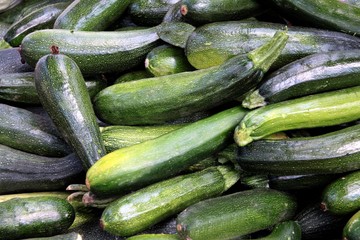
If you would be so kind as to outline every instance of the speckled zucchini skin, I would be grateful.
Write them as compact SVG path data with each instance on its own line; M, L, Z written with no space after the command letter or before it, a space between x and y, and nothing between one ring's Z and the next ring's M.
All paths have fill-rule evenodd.
M352 216L348 221L345 226L343 230L343 239L346 240L355 240L359 239L360 233L360 210L353 214Z

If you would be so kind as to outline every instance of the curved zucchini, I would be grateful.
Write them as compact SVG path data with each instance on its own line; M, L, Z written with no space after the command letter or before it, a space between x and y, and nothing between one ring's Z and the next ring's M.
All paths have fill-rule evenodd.
M127 192L132 189L139 188L174 175L225 147L231 139L231 133L238 122L242 119L246 112L241 107L234 107L221 112L178 129L154 139L128 147L120 149L106 155L102 158L89 169L87 173L86 185L91 192L98 195L109 195L119 193Z
M81 160L85 169L87 169L106 153L95 114L93 110L92 103L81 72L76 63L70 58L61 54L50 54L41 58L36 65L35 72L35 85L41 102L44 108L52 119L54 123L63 137L74 150Z
M74 221L75 216L75 212L73 208L66 200L55 197L40 197L18 198L13 199L0 203L0 207L2 210L0 213L0 233L1 231L0 239L20 239L34 237L43 237L52 236L58 234L65 233Z
M29 34L23 39L21 46L21 54L26 62L31 66L35 66L38 60L43 56L51 53L50 49L51 45L57 46L62 54L67 55L75 61L81 70L83 74L90 74L112 72L119 72L127 70L143 62L148 52L158 44L159 38L156 27L146 29L123 31L109 31L105 32L97 31L77 31L58 29L39 30Z
M56 29L67 29L71 30L94 31L99 31L106 30L115 20L121 16L130 3L130 0L109 0L105 1L99 0L75 0L58 16L55 22L53 27Z
M360 235L360 210L359 210L350 218L343 229L343 240L358 240Z
M256 240L301 240L301 229L299 224L295 221L290 220L288 221L281 222L277 224L276 224L274 228L270 234L264 237L260 238L256 238Z
M262 45L271 38L275 32L284 28L283 24L258 21L227 21L223 22L218 22L207 24L197 28L189 37L185 48L186 55L190 63L197 69L202 69L219 65L228 59L238 54L248 52ZM312 28L290 26L287 33L289 37L288 42L283 51L273 65L271 69L276 69L302 57L319 52L326 52L338 50L355 49L359 49L360 40L359 38L343 33Z
M242 95L251 89L256 86L270 66L280 53L286 43L287 37L285 31L278 31L270 41L261 47L247 54L242 54L234 57L218 67L163 76L134 81L110 86L99 92L94 101L94 108L97 115L101 120L107 123L122 125L141 125L165 123L172 120L191 115L197 112L208 110L225 103L229 102L235 98Z
M358 137L360 133L360 125L356 125L326 134L313 137L296 138L279 140L259 140L239 149L238 156L238 162L241 167L246 170L273 174L284 175L313 174L325 174L340 173L360 169L360 150Z
M308 56L293 62L277 70L264 78L258 89L246 97L242 103L244 107L251 108L262 106L270 103L274 103L294 98L322 92L356 86L360 85L360 57L360 50L353 50L335 51L323 53L319 53Z
M356 86L339 90L316 94L294 99L272 104L250 111L235 129L234 138L236 142L239 146L244 146L254 141L265 137L277 132L296 129L332 126L357 120L360 118L360 86Z
M15 48L1 49L0 52L0 75L5 74L12 73L27 72L31 72L35 69L26 63L24 64L20 54L20 52L19 54L20 48L19 48L13 47Z
M180 238L175 234L140 234L142 235L138 235L127 238L127 240L180 240Z
M218 167L211 167L195 173L179 176L163 181L154 184L127 195L116 200L106 207L102 214L100 221L102 229L112 234L119 236L131 236L149 228L155 224L169 217L178 213L187 207L202 200L221 195L225 191L235 184L240 177L238 171L228 167L220 166Z
M294 198L280 191L269 189L260 188L258 189L241 191L232 194L205 200L191 206L187 208L177 216L177 231L181 239L204 239L213 240L230 239L268 228L282 221L290 220L293 216L296 210L296 202Z
M331 183L324 189L323 194L321 206L324 211L328 211L332 213L340 215L344 215L356 211L360 209L360 171L355 171L344 176L336 180Z

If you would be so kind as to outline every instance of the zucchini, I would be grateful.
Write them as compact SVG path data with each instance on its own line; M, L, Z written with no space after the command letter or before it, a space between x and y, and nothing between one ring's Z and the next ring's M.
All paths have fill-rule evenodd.
M265 105L312 94L356 86L360 85L360 81L357 80L360 78L360 50L355 50L334 51L330 52L313 54L293 62L273 72L264 78L262 83L257 87L256 91L247 96L242 103L244 107L251 108Z
M221 195L225 191L235 184L240 177L237 171L229 167L219 166L221 167L211 167L199 172L180 176L156 183L120 198L111 203L105 209L100 220L100 224L103 230L118 236L131 236L139 233L147 229L165 219L180 212L187 207L202 200Z
M161 76L173 74L183 72L189 71L193 71L194 69L188 61L184 53L183 49L166 44L167 45L161 45L151 50L147 55L145 61L145 68L154 76Z
M123 31L109 31L105 32L99 31L76 31L60 29L53 29L39 30L29 34L23 39L21 46L21 53L26 62L30 65L34 67L39 59L43 56L49 54L51 45L55 45L59 48L61 53L66 55L73 59L78 65L84 75L89 74L112 72L121 72L132 68L144 61L147 53L158 44L159 40L156 27L146 29Z
M28 64L24 64L19 52L19 50L21 49L13 47L15 48L1 49L0 52L0 75L4 74L13 73L25 72L29 72L33 71L33 67L29 66Z
M30 238L25 239L27 240L80 240L84 239L82 237L79 233L73 232L68 232L70 233L66 233L58 235L48 237Z
M138 235L127 238L127 240L180 240L180 238L175 234L140 234L142 235Z
M93 110L92 103L81 72L76 63L70 58L64 55L53 53L41 58L38 62L35 69L35 84L39 97L40 101L63 137L74 150L81 160L85 169L87 169L106 153L95 114Z
M360 26L359 28L360 20L359 21L360 14L360 7L355 5L349 4L343 1L333 0L325 0L311 1L311 2L304 0L272 0L273 3L282 10L291 16L295 16L298 18L304 19L314 25L320 27L348 33L356 35L360 33Z
M215 239L230 239L241 236L271 227L280 222L291 219L295 213L297 204L294 198L280 191L270 189L260 188L259 189L247 190L238 192L231 194L202 201L187 208L177 216L177 231L181 239L197 239L199 240L206 239L210 240Z
M35 85L34 72L26 72L22 73L14 73L4 74L0 75L0 99L2 99L14 103L37 105L41 104L36 89ZM85 83L90 96L92 98L101 90L107 86L106 82L102 79L98 77L92 77L94 78L85 79Z
M8 10L13 8L18 5L23 1L21 0L5 0L0 3L0 13Z
M58 16L55 22L53 27L56 29L83 30L84 31L101 31L105 30L121 16L130 3L130 0L109 0L105 1L99 0L75 0Z
M0 213L0 233L1 231L0 239L18 239L36 237L43 237L52 236L58 234L65 233L74 221L75 216L75 212L73 208L66 200L55 197L42 197L16 198L0 203L0 207L2 210Z
M9 43L12 47L18 47L21 43L24 37L28 34L36 30L41 29L45 29L52 28L54 22L57 17L69 4L67 1L58 3L47 5L25 16L12 24L8 29L4 36L5 41Z
M301 240L301 230L300 226L297 222L290 220L288 221L281 222L277 224L276 224L271 233L268 235L264 237L260 238L256 238L256 240Z
M277 57L286 44L287 36L284 31L279 31L270 41L259 48L247 54L241 54L228 60L228 61L218 67L151 78L113 85L106 88L98 93L94 100L94 108L97 115L101 120L109 124L128 125L138 125L159 124L168 122L183 117L188 116L200 111L205 111L231 101L235 98L244 94L257 85L272 63Z
M277 132L296 129L332 126L357 120L360 116L360 86L356 86L339 90L332 91L310 95L269 105L250 111L239 124L235 129L234 138L236 142L239 146L244 146L254 141L265 137Z
M172 176L227 146L229 141L231 141L231 133L236 125L246 113L242 107L234 107L195 122L154 139L128 147L120 149L106 155L102 158L89 169L87 173L86 184L90 191L98 195L109 195L119 193L127 192L132 189L139 188Z
M318 174L327 174L340 173L360 169L360 151L358 141L358 137L360 133L360 125L355 125L344 129L313 137L294 138L279 140L262 140L256 141L244 147L239 148L238 155L238 164L245 170L281 175Z
M322 201L321 206L324 211L328 211L334 214L345 215L356 211L360 209L360 171L354 171L356 172L349 173L342 177L335 180L326 187L323 191Z
M145 70L140 70L128 72L123 74L116 79L114 83L115 84L119 83L132 81L141 79L153 77L153 75L144 69Z
M360 210L359 210L350 218L343 229L343 240L358 240L360 235Z
M284 28L283 24L258 21L247 21L230 21L210 23L197 28L190 36L186 44L185 53L190 63L197 69L202 69L219 65L228 59L239 54L248 52L262 45L271 38L276 31ZM276 69L293 61L318 52L326 52L338 50L355 49L359 49L360 39L356 37L343 33L312 28L289 26L288 31L289 40L279 57L272 66L272 69Z
M68 155L72 152L71 148L66 143L57 133L56 129L52 128L47 119L42 116L21 108L15 107L0 103L0 144L31 153L51 157L59 157Z

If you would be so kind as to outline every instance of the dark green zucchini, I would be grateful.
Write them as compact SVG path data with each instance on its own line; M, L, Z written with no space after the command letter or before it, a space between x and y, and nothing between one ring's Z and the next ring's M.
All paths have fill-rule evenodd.
M274 133L289 130L320 127L333 126L354 121L360 118L360 86L357 86L348 88L311 95L272 104L250 111L239 124L235 129L234 138L236 142L239 146L244 146L255 140L261 139Z
M355 171L335 180L326 187L323 192L322 201L321 206L324 211L328 211L334 214L343 215L347 214L352 213L360 209L360 171Z
M138 71L133 71L125 73L117 78L114 83L114 84L126 82L142 79L147 78L153 77L153 75L147 71L145 70L136 70Z
M33 67L29 66L28 64L24 63L22 59L19 50L21 49L17 48L9 48L7 49L1 49L0 52L0 75L5 74L12 73L27 72L31 72L34 70Z
M284 140L263 140L255 141L244 147L239 148L238 155L238 163L244 170L280 175L318 174L327 174L340 173L360 169L360 150L358 144L358 137L360 133L360 124L347 128L322 135L311 137L283 139Z
M276 190L261 188L242 191L231 194L202 201L187 208L177 216L177 231L181 239L205 239L212 240L231 239L271 227L282 221L290 220L295 213L297 204L294 198L282 192Z
M47 237L31 238L27 238L24 240L81 240L83 239L81 235L81 234L74 232L68 232L70 233L66 233L58 235Z
M229 167L220 166L218 167L211 167L202 171L190 174L178 176L164 181L159 182L119 198L106 207L102 214L100 221L102 229L112 234L119 236L131 236L139 233L147 229L165 219L180 212L189 206L202 200L221 195L225 191L235 184L241 175L235 170Z
M256 240L301 240L302 238L301 229L299 224L295 221L290 220L288 221L284 221L279 223L275 225L270 234L264 237L260 238L256 238Z
M81 72L76 63L70 58L65 55L53 53L41 58L36 65L35 72L35 84L39 97L40 101L63 137L66 141L74 150L81 160L85 169L87 169L106 153L102 138L89 94L86 88L85 82Z
M343 240L358 240L360 236L360 210L359 210L350 218L343 229Z
M146 57L145 62L145 68L154 76L162 76L166 75L195 70L188 61L186 57L182 48L175 47L170 45L161 45L156 47L149 52Z
M65 233L74 221L75 216L75 212L73 208L66 200L55 197L32 197L28 198L16 198L0 203L0 207L2 210L0 213L0 239L4 239L8 240L15 239L19 239L35 237L45 237Z
M100 195L109 195L119 193L127 192L131 189L139 188L172 176L184 170L190 166L211 155L217 152L229 144L231 137L231 133L238 122L242 119L246 112L242 107L234 107L195 122L154 139L128 147L120 149L106 155L96 163L88 170L86 182L88 189L95 194Z
M257 21L226 21L207 24L197 28L189 37L186 45L185 52L190 63L197 69L201 69L219 65L228 59L238 54L248 52L260 46L270 39L275 32L286 27L282 24ZM333 31L328 31L312 28L289 26L288 31L289 38L287 44L279 57L272 66L272 69L276 69L293 61L314 53L351 49L359 49L360 39L350 35Z
M319 53L308 56L293 62L273 72L264 78L262 83L257 88L254 92L249 95L242 103L244 107L253 108L302 96L328 91L360 85L360 50L353 50L335 51L323 53Z
M130 0L109 0L105 1L99 0L78 0L72 2L57 18L54 24L54 28L57 29L81 30L86 31L101 31L105 30L121 16L130 3Z
M9 43L12 47L18 47L25 36L30 33L36 30L43 29L48 29L53 27L55 20L60 14L69 4L69 2L61 2L58 3L47 5L29 14L15 22L11 25L7 31L4 36L5 41Z
M285 46L288 37L284 31L278 31L269 42L247 54L241 54L230 59L220 66L206 69L168 75L112 85L99 92L94 101L94 108L97 115L102 121L112 124L125 125L136 125L159 124L168 122L183 117L188 116L200 111L205 111L231 101L237 97L242 95L255 87Z
M133 236L126 239L128 240L180 240L180 238L175 234L163 234L159 233L161 234L144 234Z

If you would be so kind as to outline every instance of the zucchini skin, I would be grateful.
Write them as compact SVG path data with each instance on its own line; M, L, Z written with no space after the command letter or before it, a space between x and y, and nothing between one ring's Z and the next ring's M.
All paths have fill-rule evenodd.
M56 29L83 30L81 31L99 31L106 30L115 20L121 16L130 3L130 0L109 0L105 1L97 0L75 0L58 16L53 26Z
M51 157L61 157L72 153L72 149L67 144L58 134L56 130L48 126L49 124L48 120L40 115L36 114L24 109L0 103L0 144L31 153Z
M360 169L360 151L357 139L360 133L360 125L356 125L344 129L313 137L285 139L281 140L263 140L255 141L250 144L239 149L237 159L240 166L245 170L272 174L283 175L314 174L325 174L340 173Z
M26 62L30 65L34 67L41 57L50 53L49 48L53 45L57 46L62 54L66 55L73 59L78 65L84 75L90 74L113 72L119 72L127 70L143 62L147 54L153 47L157 46L159 38L156 32L156 27L145 29L113 32L113 31L102 32L100 31L76 31L60 29L53 29L39 30L29 34L23 39L21 46L21 54Z
M202 171L190 174L175 177L168 180L162 181L141 189L135 192L120 198L111 203L104 210L100 220L102 229L112 234L119 236L131 236L149 228L155 224L169 217L178 213L187 207L200 201L206 199L220 195L239 179L239 173L235 170L225 167L211 167Z
M205 239L229 239L245 235L264 229L268 228L282 221L288 220L294 215L297 205L295 200L290 196L282 192L276 190L259 188L259 189L248 190L237 192L232 194L204 200L187 208L177 216L177 231L181 239L196 239L200 240Z
M242 119L246 112L242 107L234 107L195 122L154 139L128 147L120 149L106 155L102 158L89 169L87 173L86 184L90 191L100 196L126 192L133 189L142 187L174 175L227 146L231 140L231 133L238 122Z
M197 69L202 69L219 65L228 59L238 54L248 52L260 46L270 39L276 31L283 29L285 26L281 24L256 21L231 21L211 23L199 27L191 34L186 43L185 52L189 62ZM287 27L287 33L289 37L288 42L279 57L272 66L272 69L276 69L285 65L293 61L318 52L326 52L338 50L355 49L359 49L359 38L342 33L311 28L292 26L294 27Z
M360 209L360 187L359 189L360 181L360 171L355 171L344 176L336 180L331 183L323 190L321 207L324 211L328 211L334 214L344 215L350 213L354 212Z
M360 233L360 210L359 210L349 219L345 226L343 230L343 239L346 240L355 240L359 239Z
M234 138L236 142L239 146L244 146L254 141L265 137L273 133L289 130L305 128L332 126L357 120L360 115L360 86L357 86L348 88L311 95L267 105L261 108L256 109L249 112L235 129Z
M163 234L159 233L161 234L142 234L134 236L127 238L127 240L180 240L180 238L175 234Z
M243 101L243 106L251 108L303 96L313 94L340 89L360 85L359 76L360 78L360 50L347 50L313 54L293 62L273 72L264 78L262 82L257 88L256 92Z
M64 233L70 227L74 220L75 216L75 212L73 208L66 200L55 197L51 197L46 197L16 198L0 203L0 206L2 210L0 214L0 230L1 234L0 239L19 239L33 237L44 237Z
M25 239L27 240L81 240L83 239L81 235L79 233L73 232L68 232L70 233L66 233L53 236L48 237L30 238Z
M79 181L83 174L83 169L80 160L73 154L60 158L46 157L24 152L0 144L0 151L1 155L0 160L0 194L5 194L36 191L52 191L64 189L70 184Z
M35 84L41 103L51 118L61 134L66 141L74 150L81 160L85 169L87 169L99 159L106 154L105 148L103 142L95 114L93 110L92 103L81 72L76 63L70 58L61 54L50 54L41 58L38 62L35 69Z
M127 82L141 79L153 77L153 74L144 69L142 70L137 70L125 73L120 76L115 80L114 84L125 82Z
M25 64L22 63L22 59L19 53L20 49L20 48L15 47L13 48L4 49L0 50L0 74L16 73L21 72L31 72L35 69L29 65L25 63Z
M281 222L277 224L276 224L274 228L270 234L266 236L261 238L257 238L256 240L275 240L273 239L280 240L301 240L301 230L300 226L297 222L290 220L288 221Z

